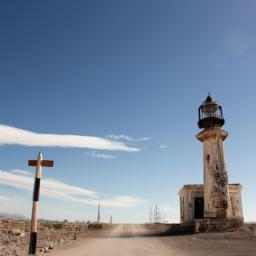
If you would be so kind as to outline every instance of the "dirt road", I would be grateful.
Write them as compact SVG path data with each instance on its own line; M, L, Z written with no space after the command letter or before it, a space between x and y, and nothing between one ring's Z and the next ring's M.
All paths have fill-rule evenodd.
M97 237L94 237L82 239L72 248L55 252L54 255L59 256L113 256L193 256L197 255L208 256L251 256L256 255L256 243L255 234L246 231L238 233L222 233L195 235L173 236L161 236L154 234L143 225L120 225L122 224L116 226L113 230L103 233Z

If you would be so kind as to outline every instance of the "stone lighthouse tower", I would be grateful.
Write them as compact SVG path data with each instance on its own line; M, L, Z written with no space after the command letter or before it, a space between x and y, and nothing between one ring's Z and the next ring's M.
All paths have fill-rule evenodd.
M230 207L229 197L228 178L224 155L223 141L227 138L228 134L222 127L225 121L223 116L222 107L215 101L209 95L199 108L199 118L198 125L200 129L204 129L196 137L203 143L204 179L204 218L209 218L226 219L229 217Z
M231 184L228 181L227 171L224 154L223 142L227 138L228 134L222 127L225 122L221 106L215 101L209 95L199 108L198 112L199 116L198 125L201 131L196 137L200 141L203 143L204 182L204 184L186 184L179 190L180 202L180 221L182 225L189 225L194 224L197 231L201 232L213 230L223 230L229 227L240 226L243 222L243 216L241 192L242 187L239 183Z

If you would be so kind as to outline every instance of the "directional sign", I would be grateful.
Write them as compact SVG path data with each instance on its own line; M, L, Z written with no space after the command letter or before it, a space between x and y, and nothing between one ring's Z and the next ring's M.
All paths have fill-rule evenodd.
M41 179L42 167L53 167L54 163L54 161L50 160L43 160L41 152L39 152L37 160L29 160L28 163L29 166L36 166L35 177L34 185L33 202L32 210L31 223L30 241L29 246L29 256L34 256L36 255L37 243L37 232L38 212L39 203L40 183Z
M41 162L40 160L40 165L43 167L53 167L54 165L54 161L50 160L42 160ZM37 162L39 161L36 160L29 160L28 163L29 166L37 166Z

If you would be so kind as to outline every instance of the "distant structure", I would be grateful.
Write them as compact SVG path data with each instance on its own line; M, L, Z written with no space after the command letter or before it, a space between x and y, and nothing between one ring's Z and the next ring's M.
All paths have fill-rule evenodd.
M110 219L110 226L113 222L113 219L111 214Z
M240 226L243 222L243 216L241 194L241 190L242 188L240 184L229 184L227 170L224 155L223 141L227 138L228 133L221 128L225 122L223 115L222 107L215 101L209 95L199 108L198 114L199 116L198 127L203 130L195 137L203 143L204 175L204 185L185 185L179 190L180 202L180 218L181 224L195 224L196 232L214 230L221 230L229 227Z
M153 223L160 223L160 219L161 219L160 215L160 211L157 204L156 204L154 212L154 218Z
M98 208L97 219L97 223L99 224L101 219L100 210L100 198L99 200Z
M153 220L153 213L152 208L150 208L149 217L149 223L152 224Z

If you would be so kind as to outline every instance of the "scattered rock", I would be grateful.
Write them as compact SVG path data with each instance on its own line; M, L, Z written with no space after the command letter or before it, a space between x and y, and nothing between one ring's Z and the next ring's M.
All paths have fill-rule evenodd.
M21 238L26 237L26 233L25 232L21 232L20 235Z
M70 222L66 221L64 222L50 221L40 220L38 224L38 239L37 243L38 249L38 255L42 255L56 249L56 247L61 246L65 244L69 244L71 240L77 240L80 234L88 230L88 224L83 222ZM0 256L22 256L27 255L29 246L30 230L30 221L22 221L14 220L0 219Z
M9 233L16 236L20 236L21 234L21 230L19 229L13 229L9 231Z
M48 250L53 250L54 248L54 247L52 243L50 243L48 248L50 249Z

